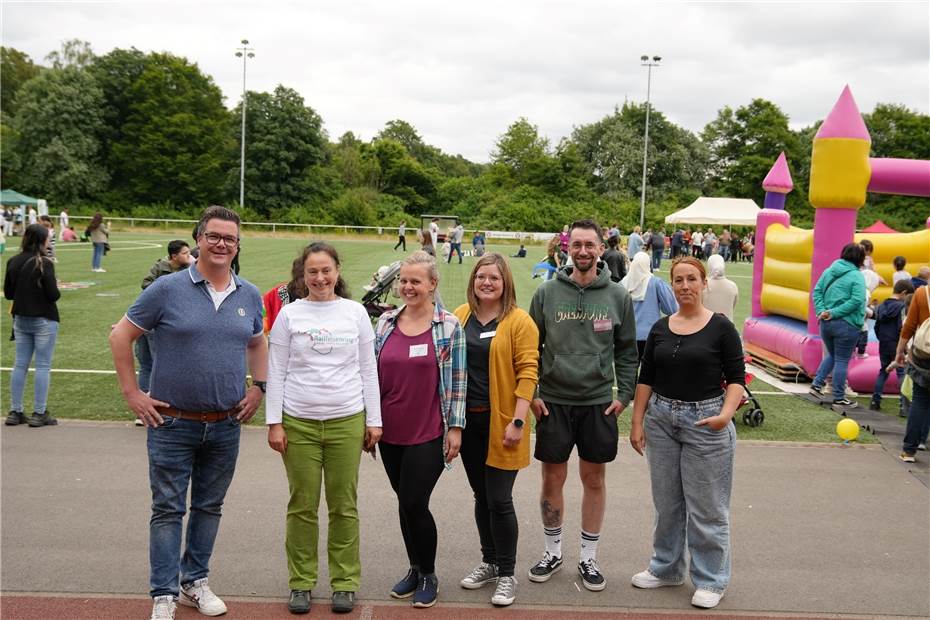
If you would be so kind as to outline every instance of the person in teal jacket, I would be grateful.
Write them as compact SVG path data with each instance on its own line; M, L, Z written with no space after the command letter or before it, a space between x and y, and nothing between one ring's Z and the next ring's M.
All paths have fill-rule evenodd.
M823 272L813 291L814 308L819 320L820 334L827 351L819 367L810 389L811 393L818 397L823 396L823 389L828 375L832 374L832 405L841 407L853 405L844 395L848 364L865 320L866 300L866 290L864 278L860 269L864 263L865 251L858 243L849 243L842 249L841 257Z

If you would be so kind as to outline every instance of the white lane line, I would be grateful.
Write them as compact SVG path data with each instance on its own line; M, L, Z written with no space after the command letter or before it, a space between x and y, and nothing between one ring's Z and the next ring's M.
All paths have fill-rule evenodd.
M58 373L87 374L101 374L112 375L116 374L116 370L100 370L78 369L62 369L52 368L49 372ZM13 367L0 367L0 371L12 371ZM28 368L28 370L35 373L35 367Z

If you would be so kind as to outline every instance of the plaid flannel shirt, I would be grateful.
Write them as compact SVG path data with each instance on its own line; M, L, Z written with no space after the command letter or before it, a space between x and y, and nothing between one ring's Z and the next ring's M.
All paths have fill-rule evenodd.
M445 430L451 427L465 428L466 380L466 343L464 333L457 317L436 303L432 323L431 332L439 369L439 393ZM379 319L376 329L375 350L378 357L387 339L395 328L398 315L403 311L404 305L399 308L385 313Z

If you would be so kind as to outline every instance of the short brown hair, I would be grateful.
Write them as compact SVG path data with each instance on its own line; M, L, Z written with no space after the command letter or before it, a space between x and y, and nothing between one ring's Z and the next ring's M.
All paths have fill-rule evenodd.
M670 281L674 276L674 271L677 266L685 264L693 266L698 270L701 275L702 280L706 282L706 270L704 264L699 260L691 256L682 256L673 260L670 270Z
M234 222L239 229L240 223L240 217L236 212L226 207L218 205L211 205L203 211L198 223L196 237L199 237L205 229L207 223L213 219L219 219Z
M479 304L474 292L474 284L477 272L479 268L489 265L496 265L502 277L503 288L501 300L501 309L498 319L504 319L517 305L514 283L511 271L505 258L500 253L492 252L480 257L475 264L468 281L466 295L471 313L475 313Z

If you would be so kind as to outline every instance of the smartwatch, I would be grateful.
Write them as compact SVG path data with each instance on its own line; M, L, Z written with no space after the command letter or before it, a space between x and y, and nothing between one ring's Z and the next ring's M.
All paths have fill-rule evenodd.
M266 393L267 383L266 381L261 381L253 380L252 383L253 386L257 386L261 390L263 394Z
M518 429L522 429L524 425L524 419L514 418L513 417L512 422L513 426Z

